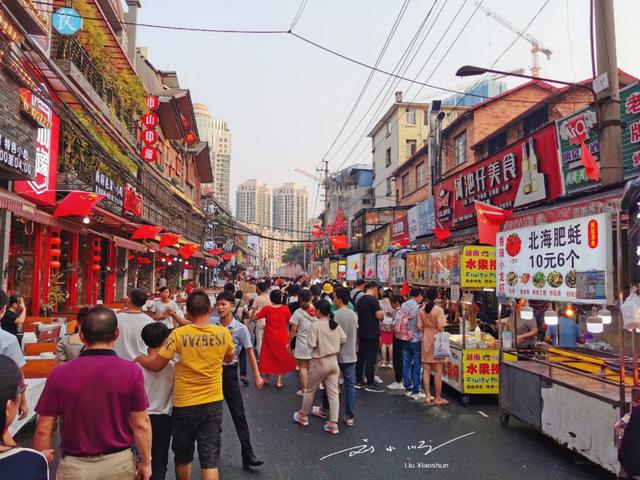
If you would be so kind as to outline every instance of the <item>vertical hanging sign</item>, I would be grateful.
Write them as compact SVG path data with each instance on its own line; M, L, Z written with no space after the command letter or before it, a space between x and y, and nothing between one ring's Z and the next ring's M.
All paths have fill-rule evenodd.
M156 129L155 129L159 123L159 118L155 111L159 106L159 98L153 95L148 95L145 100L146 106L151 110L142 116L142 123L145 128L142 133L142 142L145 144L140 153L142 160L148 163L152 163L158 159L158 152L154 144L158 141L158 135Z

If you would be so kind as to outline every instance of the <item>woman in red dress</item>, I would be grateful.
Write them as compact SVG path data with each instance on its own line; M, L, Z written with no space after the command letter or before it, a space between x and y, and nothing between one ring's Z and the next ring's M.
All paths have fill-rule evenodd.
M296 362L289 349L289 340L288 325L291 315L288 306L282 304L282 295L279 290L275 290L270 293L270 299L273 305L268 305L264 307L256 314L255 320L264 318L266 322L261 348L259 365L261 373L266 375L273 374L277 375L277 379L276 388L283 388L282 375L287 372L295 370L296 366ZM265 384L270 383L265 378Z

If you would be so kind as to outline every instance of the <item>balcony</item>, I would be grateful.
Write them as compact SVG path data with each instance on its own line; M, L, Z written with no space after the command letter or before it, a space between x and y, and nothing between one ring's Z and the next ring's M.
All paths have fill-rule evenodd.
M74 37L58 37L57 48L52 52L52 56L58 64L93 101L107 117L117 121L113 122L133 145L137 145L137 122L130 111L124 108L123 104L115 89L94 63L90 56Z

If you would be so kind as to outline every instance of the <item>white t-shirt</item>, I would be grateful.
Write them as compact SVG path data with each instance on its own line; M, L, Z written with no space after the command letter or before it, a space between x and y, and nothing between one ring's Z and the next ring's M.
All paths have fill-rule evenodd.
M114 350L120 357L129 360L133 360L139 355L146 355L148 350L141 336L141 331L147 324L155 322L151 317L145 313L128 313L125 311L117 314L119 335L114 344Z
M155 300L155 301L151 309L152 312L158 314L165 314L167 309L172 309L176 314L180 315L180 309L176 302L170 299L169 302L165 303L160 300ZM159 320L159 322L164 323L168 328L173 329L174 327L174 322L171 316L167 315L163 320Z
M291 317L290 323L298 327L296 334L296 340L294 354L295 359L312 359L312 352L308 345L308 338L311 325L316 321L316 317L310 314L302 308L298 308Z
M160 372L153 372L143 368L144 382L149 404L147 411L148 414L165 415L170 415L172 411L173 401L173 387L175 363L170 361Z

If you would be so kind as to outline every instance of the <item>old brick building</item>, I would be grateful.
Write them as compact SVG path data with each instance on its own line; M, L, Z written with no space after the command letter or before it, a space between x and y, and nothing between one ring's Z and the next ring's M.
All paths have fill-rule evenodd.
M392 174L395 179L396 195L396 201L398 206L412 206L428 198L431 194L431 177L428 145L425 145L420 149L398 168Z

